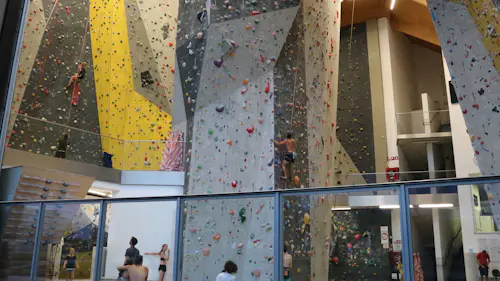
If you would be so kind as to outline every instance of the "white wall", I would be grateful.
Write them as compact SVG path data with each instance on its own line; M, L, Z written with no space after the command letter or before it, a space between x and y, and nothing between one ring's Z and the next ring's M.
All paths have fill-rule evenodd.
M129 240L133 236L139 240L137 247L142 255L146 252L158 252L164 243L168 244L171 250L171 258L167 266L167 280L172 280L173 258L175 244L176 202L115 203L111 205L108 236L107 253L105 261L104 277L117 278L116 266L123 264L125 251L128 247ZM125 171L122 175L122 185L112 193L114 198L151 197L161 196L182 195L184 189L179 178L184 178L181 172L139 172ZM150 268L149 280L158 280L159 257L153 256L144 256L144 265Z

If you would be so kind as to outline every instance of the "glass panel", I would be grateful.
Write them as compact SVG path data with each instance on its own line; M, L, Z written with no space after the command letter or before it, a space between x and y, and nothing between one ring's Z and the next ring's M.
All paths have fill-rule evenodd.
M446 186L444 187L437 187L410 189L410 209L412 233L412 242L415 280L477 280L478 268L475 258L479 241L471 242L474 246L467 247L466 237L473 239L474 231L472 212L472 206L468 211L464 212L462 204L463 200L458 197L466 193L471 196L471 186ZM465 221L470 221L470 226L463 225ZM467 264L466 258L470 259Z
M132 263L136 256L141 255L143 259L142 265L149 268L149 275L148 280L172 280L175 240L176 224L176 215L177 201L157 201L154 202L114 203L108 205L108 211L107 215L109 228L105 238L102 259L101 280L116 280L119 276L127 277L128 272L121 270L119 271L117 267L122 266L126 263ZM130 244L135 237L136 245L132 248Z
M280 280L377 280L393 280L398 277L397 260L401 253L401 234L399 200L398 193L395 189L375 192L350 192L328 193L316 195L283 196L284 218L284 243L285 251L283 259L284 276Z
M32 259L39 207L39 204L24 204L15 206L7 205L0 205L0 280L29 280L31 269Z
M43 230L41 234L39 247L37 276L37 280L65 280L66 278L83 279L91 280L91 276L95 266L93 260L97 238L98 223L100 208L99 204L54 203L45 205L45 213L43 219Z
M273 280L273 270L274 248L274 235L278 232L274 228L274 202L272 197L261 197L257 198L245 198L217 200L190 200L185 203L185 220L183 236L182 280L215 280L224 268L226 262L232 260L237 266L236 280L249 280L257 278L261 280Z
M493 233L498 231L498 227L497 222L494 218L494 214L493 210L492 205L495 205L495 201L494 197L492 193L487 191L486 186L483 184L471 185L472 207L475 223L475 229L476 233Z

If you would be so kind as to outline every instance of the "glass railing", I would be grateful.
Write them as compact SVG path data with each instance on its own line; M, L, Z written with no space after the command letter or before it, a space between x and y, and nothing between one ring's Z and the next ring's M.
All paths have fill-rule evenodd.
M127 274L127 258L149 268L149 280L211 280L220 274L229 259L237 265L236 280L288 280L292 278L318 280L391 280L423 280L476 280L476 255L483 250L488 251L493 261L498 257L498 234L475 236L478 229L474 227L477 186L483 186L488 199L480 198L481 204L489 204L490 231L494 233L500 212L497 207L500 177L470 178L387 184L269 191L252 193L136 198L71 200L30 202L0 202L0 280L60 280L66 278L85 280L115 280ZM489 271L497 269L498 265L492 261ZM480 225L486 229L486 219ZM130 242L136 246L130 249Z
M442 110L428 111L417 110L417 111L398 113L396 113L396 118L398 133L399 135L404 134L421 134L428 133L449 132L451 131L449 114L449 110Z
M95 132L83 130L78 128L24 115L18 113L16 125L8 136L7 147L47 156L123 170L147 170L184 171L184 156L185 142L183 134L174 132L162 140L151 140L147 139L127 140L116 137L100 134L97 127Z

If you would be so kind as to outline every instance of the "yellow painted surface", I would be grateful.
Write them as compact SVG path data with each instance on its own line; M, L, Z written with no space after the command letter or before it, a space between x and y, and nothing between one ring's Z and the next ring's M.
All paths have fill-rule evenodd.
M94 67L94 73L101 131L102 135L111 137L102 137L102 151L113 154L113 168L127 170L159 170L162 152L164 145L158 142L132 142L138 140L164 140L170 132L172 117L135 91L133 83L133 77L124 0L91 0L90 5L91 31L92 48Z

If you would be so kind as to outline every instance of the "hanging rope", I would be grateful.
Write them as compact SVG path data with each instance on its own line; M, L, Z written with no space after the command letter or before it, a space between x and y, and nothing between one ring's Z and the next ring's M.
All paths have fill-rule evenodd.
M81 71L80 66L82 63L83 55L85 48L87 36L87 34L89 26L89 21L87 21L85 28L84 35L82 41L82 45L81 50L78 61L77 72L78 73ZM71 118L71 115L73 103L73 92L75 91L78 81L78 77L73 83L73 89L70 101L70 106L68 112L68 116L66 121L66 125L68 125Z
M355 9L355 0L353 0L352 10L351 19L351 27L350 31L349 46L348 55L349 69L351 69L351 50L353 34L354 15Z

